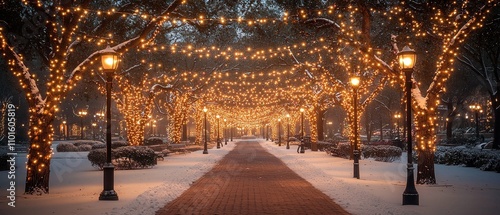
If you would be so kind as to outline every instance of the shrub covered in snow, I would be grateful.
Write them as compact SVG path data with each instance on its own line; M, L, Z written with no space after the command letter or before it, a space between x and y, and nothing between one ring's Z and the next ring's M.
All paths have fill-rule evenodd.
M149 168L157 164L156 160L156 156L155 151L147 147L141 146L126 146L124 147L120 147L112 150L112 162L116 168L121 169ZM102 169L106 162L106 149L93 149L88 153L88 158L92 165L101 169Z
M77 147L79 147L81 145L87 145L92 146L96 144L100 144L104 143L100 141L88 140L75 140L77 141L73 141L73 144Z
M106 148L106 144L104 143L100 143L92 145L92 150L97 149L103 149L104 148L105 149Z
M401 148L395 146L387 145L380 145L374 146L364 145L362 148L362 154L364 158L373 158L377 161L390 162L392 162L400 158L402 154L402 152Z
M336 150L337 156L345 158L349 158L350 156L351 150L351 146L349 142L341 142L337 144L337 148Z
M128 142L124 141L113 141L111 144L111 148L114 149L121 147L128 146L129 146Z
M77 146L78 151L90 151L92 148L92 146L87 144L85 144Z
M158 137L151 137L145 140L145 145L159 145L164 143L162 139Z
M56 148L57 152L74 152L78 151L78 147L77 147L72 143L62 142L64 143L59 143Z
M454 165L462 165L468 167L474 167L479 168L486 171L495 171L500 172L500 153L497 151L482 150L474 148L458 147L438 147L435 153L435 157L434 161L439 164Z

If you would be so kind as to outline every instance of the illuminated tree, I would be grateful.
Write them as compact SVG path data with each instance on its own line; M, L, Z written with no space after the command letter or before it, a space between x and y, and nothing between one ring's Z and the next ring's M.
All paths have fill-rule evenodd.
M52 154L51 146L53 135L52 123L59 106L67 94L82 77L84 71L94 67L101 50L105 48L103 40L98 38L109 38L109 26L132 24L134 30L130 32L122 42L111 41L112 49L119 53L123 53L132 48L142 45L156 36L158 30L164 25L167 18L182 1L174 0L169 5L161 4L165 9L156 13L151 19L145 22L135 23L130 19L128 23L121 20L121 16L113 13L116 9L105 10L101 11L102 7L115 8L123 12L132 10L133 3L122 7L108 2L85 0L75 3L71 1L24 1L18 2L8 2L9 5L2 6L3 11L16 9L19 16L4 20L7 24L0 27L0 48L2 56L8 64L12 73L17 79L25 92L29 107L29 127L30 145L28 154L26 184L25 192L30 194L37 193L49 193L50 162ZM20 23L24 24L26 28L33 27L28 33L16 30L25 28L16 25ZM22 17L26 17L27 22L23 23L19 21ZM98 32L92 31L99 28Z
M417 63L417 67L422 66L422 70L418 69L413 78L413 87L411 93L413 100L413 107L415 115L416 145L418 157L417 184L436 184L434 169L434 155L436 139L435 128L437 107L440 102L440 96L445 89L444 84L453 71L454 60L466 36L475 29L482 27L485 17L493 7L497 6L497 1L490 0L478 1L428 1L416 2L412 1L388 2L384 5L375 5L369 2L359 0L347 5L340 4L331 6L335 18L325 17L312 18L307 20L323 28L330 27L338 37L338 43L354 48L356 52L360 52L365 60L371 63L372 67L386 73L388 77L399 77L400 82L404 81L394 57L399 51L399 43L412 45L421 56L427 55L427 61L423 60ZM417 77L426 81L425 85L417 81ZM380 52L384 49L390 49L390 53ZM427 86L425 93L420 89ZM424 73L431 70L432 74Z

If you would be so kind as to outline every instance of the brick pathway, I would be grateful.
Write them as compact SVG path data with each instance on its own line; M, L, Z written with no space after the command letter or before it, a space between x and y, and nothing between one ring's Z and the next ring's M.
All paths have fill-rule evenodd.
M268 152L255 141L238 142L234 150L228 153L213 169L198 180L185 192L178 198L168 204L157 212L156 215L175 214L285 214L289 215L296 214L349 214L329 198L291 170L280 160Z

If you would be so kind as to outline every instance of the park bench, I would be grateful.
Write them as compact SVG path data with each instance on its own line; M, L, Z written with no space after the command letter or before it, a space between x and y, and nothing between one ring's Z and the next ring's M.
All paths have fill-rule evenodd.
M170 144L168 148L169 151L179 153L187 153L188 151L186 147L186 144L181 143L179 144Z

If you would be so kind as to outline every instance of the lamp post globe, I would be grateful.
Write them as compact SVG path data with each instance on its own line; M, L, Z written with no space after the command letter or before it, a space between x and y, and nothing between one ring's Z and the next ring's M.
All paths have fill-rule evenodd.
M416 189L414 181L414 170L412 154L412 150L411 121L412 117L411 112L411 98L412 78L411 78L413 70L416 60L416 52L412 49L406 46L398 53L398 59L399 65L401 69L405 74L406 107L406 115L407 149L407 180L406 187L403 193L403 198L402 205L419 205L419 195Z
M118 200L118 196L114 189L114 167L111 161L111 96L112 82L114 73L118 66L119 62L119 58L118 54L112 49L109 46L101 52L101 65L103 69L106 74L106 115L107 119L106 134L106 163L103 168L104 176L104 188L99 197L99 200Z

